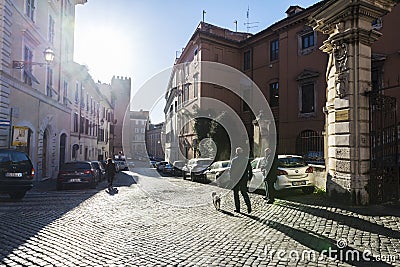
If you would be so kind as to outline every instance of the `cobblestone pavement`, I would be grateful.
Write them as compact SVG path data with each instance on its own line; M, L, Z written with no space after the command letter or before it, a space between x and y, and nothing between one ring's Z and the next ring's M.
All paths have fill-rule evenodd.
M29 192L22 201L12 202L1 195L0 200L0 266L287 266L400 266L400 211L397 206L343 207L331 204L318 194L310 195L294 192L281 195L273 205L266 204L259 194L250 194L254 210L250 215L245 213L233 213L232 191L170 177L154 177L158 174L153 169L135 168L133 172L119 173L117 181L118 193L110 194L105 191L105 183L99 185L97 189L89 189L56 191L49 181L49 187L38 186ZM211 191L222 193L222 212L217 212L211 205Z

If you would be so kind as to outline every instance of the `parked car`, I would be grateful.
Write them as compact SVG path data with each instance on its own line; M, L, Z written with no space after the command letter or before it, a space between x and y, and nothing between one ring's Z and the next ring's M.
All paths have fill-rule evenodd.
M153 160L149 160L151 161L148 163L150 163L150 167L151 167L155 168L156 166L157 161Z
M157 170L162 172L165 165L169 163L166 161L161 161L156 163L156 168Z
M117 166L118 164L117 171L128 170L129 170L128 167L127 162L126 164L126 160L114 160L114 161L116 165Z
M294 155L278 155L277 179L274 185L274 189L278 191L280 190L298 188L302 189L303 193L310 194L315 190L315 184L313 172L313 167L308 165L304 160L302 156ZM265 185L263 181L263 176L260 168L260 164L262 157L254 159L251 163L253 170L253 177L248 188L253 189L261 189L265 190Z
M71 162L67 162L62 165L59 171L57 178L57 185L56 183L57 190L62 190L65 186L75 184L83 184L95 189L99 181L99 175L93 163L89 161L73 161Z
M204 172L212 163L214 159L206 158L195 158L190 160L189 160L187 164L184 166L182 170L183 174L183 179L186 179L186 177L190 177L192 181L201 180L206 180Z
M101 181L106 179L106 175L105 166L99 161L92 161L93 166L96 168L99 174L99 180Z
M7 194L13 199L17 200L21 199L25 196L26 192L30 190L33 186L33 178L35 173L33 165L29 157L26 153L15 150L9 149L0 149L0 194Z
M218 178L222 177L220 176L225 176L228 178L229 178L229 174L228 170L230 169L230 161L228 160L224 161L219 161L215 162L210 166L209 166L205 172L206 177L208 181L212 182L216 182Z
M173 168L172 175L177 176L182 176L182 170L185 165L186 165L186 161L184 160L177 160L179 161L174 161L172 165L173 165Z
M162 173L165 174L172 174L173 172L173 165L168 163L167 164L166 163L162 169Z

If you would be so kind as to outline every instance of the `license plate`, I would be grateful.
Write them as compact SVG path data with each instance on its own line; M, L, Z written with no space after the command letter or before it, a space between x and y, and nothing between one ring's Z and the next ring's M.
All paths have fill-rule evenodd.
M24 175L21 173L5 173L5 176L8 177L21 177Z
M71 179L68 181L72 183L77 182L81 182L81 180L79 179Z
M291 185L295 186L306 185L306 181L296 181L291 183L293 184Z

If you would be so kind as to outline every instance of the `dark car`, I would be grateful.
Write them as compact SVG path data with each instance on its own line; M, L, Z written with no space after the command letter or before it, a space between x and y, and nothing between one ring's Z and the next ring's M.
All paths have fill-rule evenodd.
M63 164L60 169L58 174L57 181L57 190L62 190L65 186L75 184L83 184L95 189L99 181L99 176L96 168L91 161L73 161L69 162Z
M165 165L169 163L165 161L161 161L156 163L156 168L157 170L162 172Z
M172 164L167 163L167 165L166 163L162 169L162 173L165 174L173 174L173 170L174 168Z
M172 165L173 165L173 168L172 175L177 176L182 176L182 168L186 165L186 161L182 160L177 160L179 161L174 161Z
M10 149L0 149L0 193L4 194L8 194L13 199L21 199L25 196L26 192L32 188L33 184L34 170L33 165L29 157L26 153Z
M100 181L105 180L106 176L105 166L99 161L92 161L92 163L97 170L99 174L99 179Z

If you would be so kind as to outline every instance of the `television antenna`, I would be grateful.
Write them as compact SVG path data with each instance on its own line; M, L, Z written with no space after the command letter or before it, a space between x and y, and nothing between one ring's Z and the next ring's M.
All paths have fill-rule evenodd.
M259 26L254 24L258 24L260 22L252 22L248 21L251 20L249 19L250 15L250 10L248 5L247 14L246 12L247 22L244 23L244 25L245 25L247 29L247 34L251 28L255 28Z

